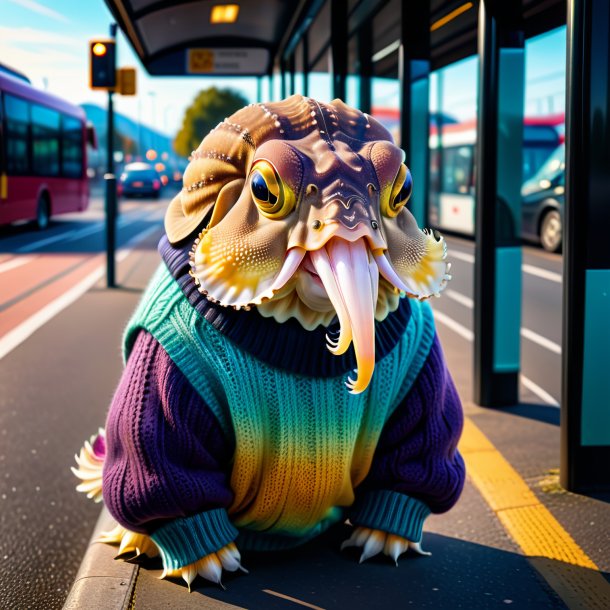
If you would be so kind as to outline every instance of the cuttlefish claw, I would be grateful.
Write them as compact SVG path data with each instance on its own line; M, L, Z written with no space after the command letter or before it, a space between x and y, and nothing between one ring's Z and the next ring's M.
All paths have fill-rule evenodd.
M413 542L401 536L385 532L381 530L366 528L358 526L352 533L349 539L343 542L341 546L341 550L350 547L362 547L362 552L359 561L360 564L383 551L383 554L391 558L396 566L398 565L398 558L409 549L421 555L428 556L432 554L423 550L421 546L421 542Z
M364 545L362 553L359 560L359 563L363 563L368 559L376 555L384 549L385 541L386 537L385 533L379 530L371 530L371 531Z
M209 554L198 560L180 568L175 569L165 568L160 578L182 578L187 584L190 593L191 586L197 576L218 585L224 590L227 590L222 581L222 570L235 571L240 570L248 574L248 572L241 564L241 557L237 548L234 543L230 543L217 551Z
M392 534L388 534L385 543L384 550L384 554L390 557L394 560L396 567L398 564L398 558L409 549L409 541L402 537Z

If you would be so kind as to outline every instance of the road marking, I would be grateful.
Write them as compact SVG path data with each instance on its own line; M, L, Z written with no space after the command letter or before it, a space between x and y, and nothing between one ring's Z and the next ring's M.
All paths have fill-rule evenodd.
M451 289L446 288L443 292L444 295L466 307L473 310L474 305L474 301L469 297L461 293Z
M562 283L562 275L542 268L527 264L522 264L522 270L526 273L557 283Z
M76 233L76 230L69 230L71 231L64 232L60 234L25 245L17 249L16 252L21 253L25 253L30 252L44 246L63 240Z
M24 321L0 338L0 361L3 358L45 324L87 292L95 283L104 276L106 268L104 263L66 292L48 304ZM156 226L150 228L136 236L117 252L116 261L121 263L132 251L137 244L153 233L161 228Z
M290 601L313 610L325 610L319 606L300 600L290 596L267 589L262 589L263 592L276 597Z
M555 398L534 382L527 377L522 374L520 376L523 386L529 390L541 399L542 401L551 406L560 407L560 403Z
M561 355L562 350L560 345L533 331L529 329L522 327L521 330L521 336L543 347L556 354Z
M460 250L449 250L447 257L450 261L451 258L456 258L463 261L470 263L474 263L475 259L474 255L469 253L458 251Z
M522 264L522 271L528 274L562 284L562 275L530 264ZM475 256L470 253L462 252L458 250L449 250L448 255L448 259L455 258L472 264L475 260Z
M610 601L610 586L601 575L597 566L537 497L518 473L469 417L466 417L459 449L465 460L469 477L511 537L534 566L570 608L583 608L582 600L586 600L588 608L607 608Z
M474 333L469 329L454 320L445 314L435 309L434 314L435 319L468 341L473 343L474 337ZM551 395L522 373L520 373L520 379L524 386L533 393L545 403L554 406L559 407L559 402Z
M474 333L469 329L455 321L451 318L445 314L441 312L434 308L434 315L435 319L439 321L465 339L471 342L474 340Z
M17 268L32 261L36 257L28 256L22 257L16 257L4 263L0 264L0 273L6 272L13 269Z
M522 327L520 332L521 336L543 347L556 354L561 355L561 346L549 339L527 328ZM453 300L470 309L473 309L474 305L474 301L469 297L451 289L446 289L443 293L444 295Z

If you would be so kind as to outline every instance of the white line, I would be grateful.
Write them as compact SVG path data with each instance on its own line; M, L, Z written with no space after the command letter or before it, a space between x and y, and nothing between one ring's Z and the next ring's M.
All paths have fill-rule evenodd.
M463 252L456 250L449 249L447 256L448 259L455 258L459 260L462 260L469 263L474 263L475 258L473 254Z
M530 391L547 404L551 406L559 407L560 405L558 401L546 391L531 380L522 374L520 376L523 386Z
M0 360L28 338L37 330L89 290L105 274L105 264L100 266L77 284L0 338ZM151 227L128 242L117 254L117 261L121 262L129 255L134 247L160 227Z
M83 229L78 231L66 241L74 241L93 234L98 232L103 228L103 224L100 223Z
M39 248L43 246L51 244L63 240L65 240L77 232L75 230L71 230L60 234L46 238L30 244L28 244L17 249L16 252L23 253L30 252Z
M473 309L474 305L474 301L469 297L463 294L452 289L445 289L443 293L444 295L453 300L470 309Z
M24 256L22 257L16 257L4 263L0 264L0 273L6 272L30 262L36 257L28 256Z
M435 319L437 320L464 338L469 341L473 341L474 337L474 333L470 330L464 326L455 321L451 318L445 314L435 309L434 314Z
M560 345L540 335L529 329L521 327L521 336L543 347L556 354L561 355L562 350Z
M520 332L523 337L556 354L561 355L561 346L547 338L527 328L522 327ZM447 297L472 310L474 306L474 301L469 297L451 289L446 289L443 294Z
M530 264L522 264L522 272L551 281L558 283L562 283L562 275ZM448 260L455 258L470 263L474 263L475 259L474 255L456 250L449 249L448 256Z
M548 270L531 265L527 264L522 264L522 270L526 273L561 284L562 282L562 275Z
M437 310L434 310L434 318L458 334L468 341L473 341L475 335L469 329L458 323L448 316ZM520 377L524 387L528 389L544 402L547 404L558 407L559 403L557 400L542 388L521 373Z

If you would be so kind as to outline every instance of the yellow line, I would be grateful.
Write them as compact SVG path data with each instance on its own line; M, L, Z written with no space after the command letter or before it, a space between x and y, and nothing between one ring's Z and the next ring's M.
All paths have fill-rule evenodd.
M454 19L461 14L465 12L473 7L473 2L467 2L449 13L443 17L439 19L431 25L430 30L432 32L442 27Z
M460 445L460 450L466 462L468 473L472 481L499 519L510 535L521 548L524 554L529 557L542 557L597 571L597 566L586 554L543 504L539 500L516 471L472 421L466 417L463 436Z

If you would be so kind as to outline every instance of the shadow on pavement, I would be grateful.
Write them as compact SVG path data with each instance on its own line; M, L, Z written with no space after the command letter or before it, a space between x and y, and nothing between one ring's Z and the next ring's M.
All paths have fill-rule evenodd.
M506 414L534 420L553 425L558 426L560 425L560 409L551 405L547 405L524 403L511 407L502 407L502 413Z
M377 557L360 566L356 550L339 552L339 544L349 533L345 526L338 526L317 541L294 550L274 553L243 553L243 562L251 574L227 574L224 579L225 591L201 580L196 580L191 595L182 581L159 581L158 563L140 570L135 595L137 606L144 608L170 607L191 608L227 608L236 607L264 610L283 609L301 607L332 609L351 608L355 610L380 608L398 610L408 607L459 608L499 608L511 605L516 608L565 608L563 604L531 567L523 556L489 547L431 533L424 535L425 548L433 553L433 557L421 557L411 553L402 557L397 568L387 557Z

